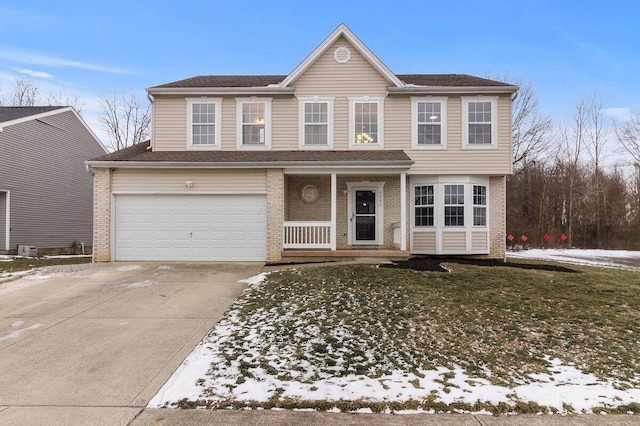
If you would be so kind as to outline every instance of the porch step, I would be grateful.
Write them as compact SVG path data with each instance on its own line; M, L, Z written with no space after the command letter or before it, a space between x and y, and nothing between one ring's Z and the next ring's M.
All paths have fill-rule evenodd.
M290 262L303 261L327 261L346 260L356 258L377 258L393 260L407 260L410 256L409 251L395 250L376 250L378 249L364 250L337 250L333 251L329 250L290 250L282 251L282 260Z

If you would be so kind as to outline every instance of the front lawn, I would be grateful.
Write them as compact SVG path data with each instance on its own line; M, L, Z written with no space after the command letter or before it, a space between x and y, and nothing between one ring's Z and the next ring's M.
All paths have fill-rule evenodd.
M28 257L6 256L0 256L0 279L5 278L9 278L20 275L18 273L48 266L67 265L90 263L92 262L91 256L78 256L42 257Z
M271 273L264 282L247 290L151 402L149 406L210 407L310 408L328 410L417 411L526 412L640 412L640 373L640 272L577 266L578 273L448 264L452 273L428 272L360 266L329 266Z

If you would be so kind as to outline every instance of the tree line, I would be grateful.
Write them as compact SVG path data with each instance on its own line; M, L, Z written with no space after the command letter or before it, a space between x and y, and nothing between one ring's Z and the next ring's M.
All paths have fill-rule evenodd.
M569 120L558 122L540 112L535 88L530 84L519 84L521 88L514 102L513 133L513 175L507 177L507 232L515 237L507 246L544 247L567 247L640 250L640 112L632 113L628 120L616 120L606 115L602 100L595 95L588 95L578 101ZM528 241L522 242L521 235L526 235Z

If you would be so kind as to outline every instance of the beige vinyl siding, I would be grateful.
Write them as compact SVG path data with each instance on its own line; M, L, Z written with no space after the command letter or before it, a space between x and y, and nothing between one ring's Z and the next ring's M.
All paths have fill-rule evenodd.
M471 232L471 246L472 244L471 250L474 252L483 251L487 251L487 232L476 232Z
M186 101L184 96L156 96L153 102L153 131L152 138L154 151L179 151L186 150L186 125L187 121L186 108Z
M296 88L296 96L327 96L334 97L334 150L348 150L348 97L367 96L386 96L389 83L371 65L362 55L343 38L341 37L320 56L293 84ZM345 64L337 63L334 59L334 51L339 47L347 47L351 53L351 59ZM277 149L297 149L297 138L296 145ZM297 126L297 113L295 118Z
M266 169L249 170L239 169L212 170L198 169L193 170L177 169L118 169L113 172L112 188L114 192L198 192L266 192ZM190 181L194 184L190 189L186 187L185 181Z
M425 231L421 232L415 231L413 233L413 245L412 252L421 253L436 253L436 231Z
M298 102L296 98L292 97L274 97L272 103L272 150L298 150Z
M466 232L463 231L459 232L448 232L444 231L442 235L442 249L443 253L448 253L455 252L466 253Z
M394 95L387 98L385 104L385 149L395 149L404 150L415 162L409 173L414 174L436 174L440 175L461 174L511 174L511 126L510 117L511 101L508 95L499 97L498 104L498 149L463 149L462 136L462 104L460 95L448 96L447 105L447 148L443 150L419 150L411 149L411 103L410 96L398 96Z

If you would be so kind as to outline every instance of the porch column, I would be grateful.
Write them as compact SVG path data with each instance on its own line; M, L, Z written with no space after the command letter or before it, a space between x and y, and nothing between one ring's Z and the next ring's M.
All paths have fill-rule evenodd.
M400 228L401 236L400 245L400 249L404 251L407 250L407 198L406 177L407 173L401 173L400 176L400 217L401 224Z
M337 229L337 215L336 211L337 207L337 177L335 173L331 173L331 227L330 234L331 250L335 251L337 246L336 241Z

